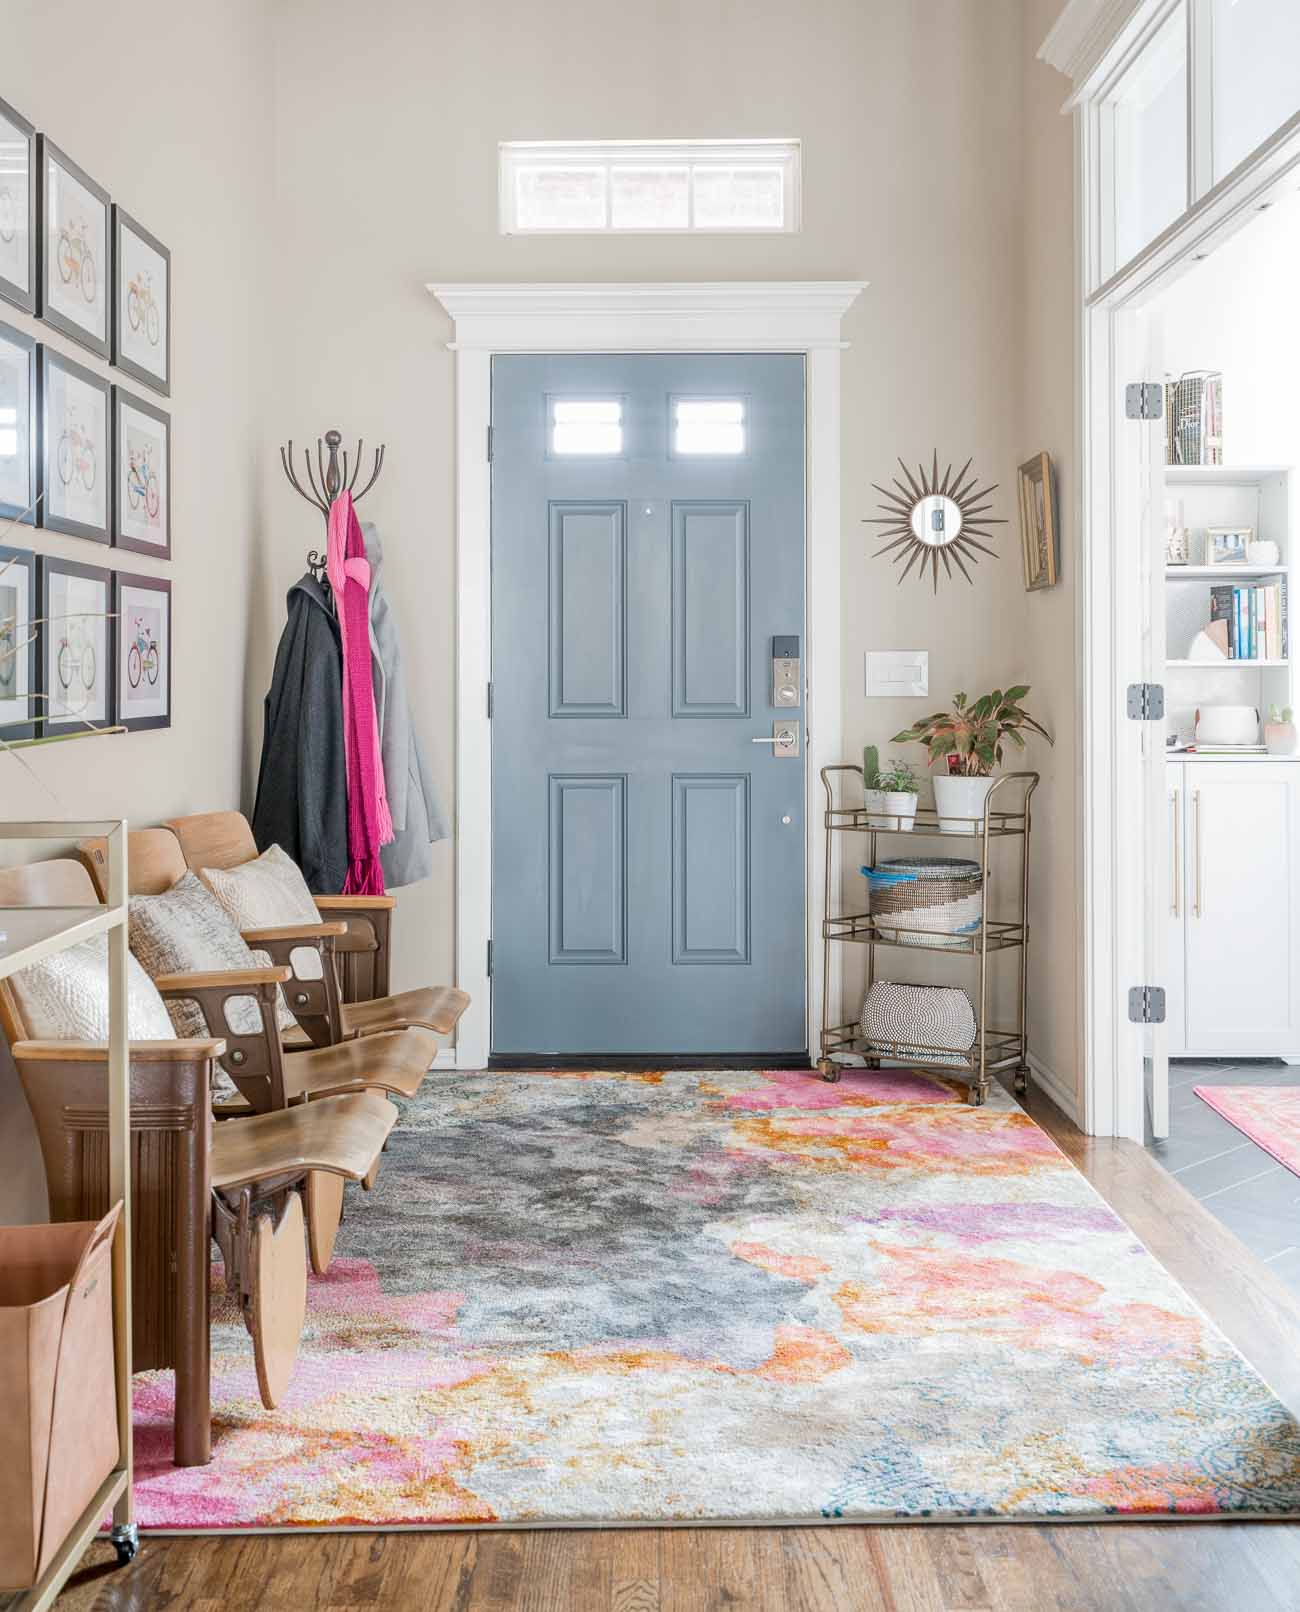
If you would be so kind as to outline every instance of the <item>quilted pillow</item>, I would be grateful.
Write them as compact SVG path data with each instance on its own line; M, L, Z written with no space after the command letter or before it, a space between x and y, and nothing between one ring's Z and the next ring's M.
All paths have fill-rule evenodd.
M261 966L220 903L193 872L188 872L168 891L158 895L132 897L129 904L130 946L152 981L164 974L249 969ZM220 1032L220 1026L210 1031L196 1002L172 999L166 1003L178 1036L201 1036ZM256 1034L262 1026L255 998L231 998L225 1011L232 1030L238 1034ZM276 1007L280 1029L291 1029L296 1023L281 995Z
M11 983L26 1033L32 1039L105 1041L109 1031L109 1006L107 936L92 937L13 974ZM176 1036L167 1008L156 987L134 956L128 956L127 989L129 1037L134 1040L173 1040Z
M320 915L312 895L297 865L278 845L273 845L254 860L229 869L203 868L199 876L216 897L239 930L320 922ZM294 971L303 979L322 978L321 954L313 947L303 947L292 952Z

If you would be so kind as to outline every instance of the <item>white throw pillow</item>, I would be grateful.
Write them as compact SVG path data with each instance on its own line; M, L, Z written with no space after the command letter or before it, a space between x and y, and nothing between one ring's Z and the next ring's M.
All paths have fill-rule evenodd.
M107 936L94 936L13 974L11 983L27 1036L31 1039L105 1041L109 1032L109 1006ZM169 1040L177 1038L164 1001L135 956L127 956L128 1035L134 1040Z
M229 869L201 868L200 877L211 890L239 930L319 923L321 914L297 864L276 844L253 860ZM303 979L320 979L323 973L320 954L314 947L297 948L291 956L296 974Z
M167 893L130 898L130 946L152 981L164 974L251 969L262 966L216 898L192 872L188 872ZM221 1026L213 1026L210 1032L197 1002L183 999L167 1003L177 1034L187 1036L221 1035ZM231 1030L238 1034L257 1034L262 1024L254 997L231 998L225 1007ZM277 1005L278 1023L282 1030L293 1028L296 1023L280 992Z

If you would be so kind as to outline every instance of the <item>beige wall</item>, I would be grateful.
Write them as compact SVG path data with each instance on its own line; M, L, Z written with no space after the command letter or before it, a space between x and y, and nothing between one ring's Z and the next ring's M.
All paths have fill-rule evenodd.
M814 0L795 9L779 0L684 0L611 10L587 0L503 0L488 9L372 0L361 28L344 0L281 0L276 9L277 314L270 436L302 438L331 426L389 444L384 478L362 507L386 535L391 590L408 648L414 707L446 797L453 795L453 366L446 319L422 287L429 280L863 278L872 283L845 323L843 529L845 755L889 736L953 692L1040 678L1027 642L1015 509L1015 469L1022 452L1022 9L1019 0ZM503 238L496 230L496 143L502 138L798 135L804 143L804 231L780 238ZM928 459L934 450L998 481L1002 558L933 594L912 580L899 591L888 559L872 560L873 480L887 482L896 455ZM268 677L286 589L320 527L273 470L268 483L269 532L248 687L250 720ZM437 847L435 876L399 906L399 984L451 976L453 854ZM863 654L867 647L929 649L932 697L909 702L864 699ZM1069 821L1064 789L1046 789L1041 820ZM1039 645L1052 662L1066 652L1047 628Z
M1061 9L1061 0L1025 0L1022 34L1024 136L1020 161L1022 253L1019 327L1022 385L1015 454L1021 463L1042 449L1050 453L1056 469L1061 530L1061 581L1055 589L1022 595L1022 659L1033 687L1033 709L1057 739L1052 751L1040 746L1033 754L1044 779L1036 799L1035 846L1031 892L1030 1046L1067 1092L1073 1091L1082 1115L1082 1061L1078 1026L1079 906L1078 783L1082 766L1076 717L1076 609L1081 539L1076 520L1078 492L1075 423L1074 169L1072 120L1060 112L1070 86L1061 75L1035 58L1038 49Z
M83 0L6 0L0 34L0 92L171 248L174 283L174 376L172 400L174 561L161 564L74 538L20 529L9 541L90 563L171 576L174 589L174 725L170 730L65 743L0 757L0 810L5 818L126 816L140 825L180 812L234 802L240 791L250 587L262 488L259 462L267 447L260 416L268 302L264 242L269 210L270 96L261 0L171 0L134 9L127 23L120 7ZM30 1185L31 1148L16 1145L29 1122L8 1058L0 1069L0 1222ZM109 367L58 333L0 303L0 316L104 375ZM138 37L128 51L123 30Z

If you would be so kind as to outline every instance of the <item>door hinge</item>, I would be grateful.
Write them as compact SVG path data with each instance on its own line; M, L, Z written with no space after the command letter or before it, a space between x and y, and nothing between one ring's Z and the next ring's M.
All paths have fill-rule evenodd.
M490 464L493 459L493 427L489 424L486 429L486 459Z
M493 941L489 939L486 945L486 974L491 979L493 971Z
M1154 421L1162 418L1164 405L1163 386L1157 382L1139 382L1128 384L1125 389L1125 415L1129 420Z
M1128 1014L1130 1021L1141 1024L1156 1024L1166 1022L1166 993L1164 988L1143 985L1130 988L1128 995Z
M486 715L490 721L494 714L494 704L493 683L489 681L486 686Z
M1135 683L1127 687L1127 715L1130 719L1140 721L1157 721L1163 719L1165 712L1165 695L1163 686L1155 683Z

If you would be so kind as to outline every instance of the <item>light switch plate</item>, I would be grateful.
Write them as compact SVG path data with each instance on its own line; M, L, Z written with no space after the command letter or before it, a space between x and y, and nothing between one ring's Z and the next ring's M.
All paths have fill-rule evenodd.
M928 651L867 651L865 655L865 692L868 697L924 696L928 694L929 682Z

